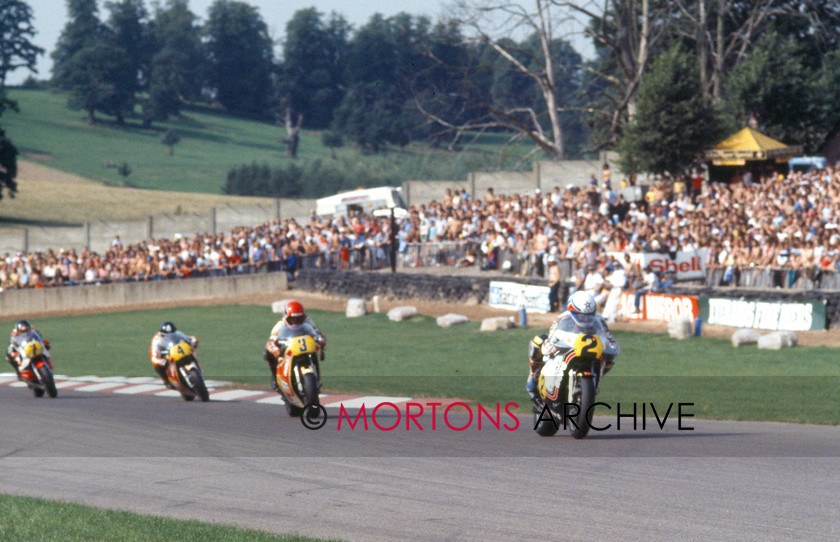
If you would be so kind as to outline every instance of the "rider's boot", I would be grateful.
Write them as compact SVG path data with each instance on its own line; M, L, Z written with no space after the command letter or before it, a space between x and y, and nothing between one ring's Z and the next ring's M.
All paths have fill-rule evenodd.
M269 365L271 373L271 387L274 392L281 393L277 383L276 379L276 375L277 361L271 353L267 349L264 351L263 358Z
M159 376L162 380L165 386L170 389L175 389L173 385L170 382L166 374L166 369L164 365L159 366L155 365L154 368L155 371Z
M531 374L527 379L525 388L529 395L532 401L537 399L537 383L535 375Z
M15 372L19 381L23 380L20 374L19 369L17 364L14 360L7 356L6 358L7 362L11 365Z

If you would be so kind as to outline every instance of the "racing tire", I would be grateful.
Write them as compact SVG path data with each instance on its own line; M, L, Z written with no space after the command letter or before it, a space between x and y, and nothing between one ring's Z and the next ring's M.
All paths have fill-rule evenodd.
M545 437L550 437L556 434L559 429L560 424L553 414L549 415L553 418L550 420L546 420L542 410L539 412L534 411L534 429L538 435Z
M319 396L318 391L318 383L314 374L309 373L303 375L303 407L304 409L314 404L318 403Z
M578 398L578 404L580 410L577 416L570 416L569 429L570 434L576 439L582 439L587 435L591 427L593 412L592 406L595 400L595 387L594 378L590 377L585 377L580 380L581 392Z
M47 394L52 398L55 398L57 395L57 390L52 373L47 365L43 365L37 369L40 375L41 379L45 386ZM41 394L39 397L43 395L43 390L41 390Z
M200 398L203 403L209 401L209 393L207 389L203 379L201 375L197 370L193 369L188 375L193 389Z

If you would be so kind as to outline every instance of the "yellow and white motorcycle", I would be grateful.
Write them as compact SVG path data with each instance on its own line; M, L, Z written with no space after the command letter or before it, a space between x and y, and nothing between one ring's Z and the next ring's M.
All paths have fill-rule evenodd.
M538 397L535 401L534 418L535 424L534 429L540 436L552 436L562 427L566 428L574 438L580 439L586 436L591 426L596 393L605 368L606 357L617 355L617 345L600 322L596 321L591 329L583 333L576 329L570 318L566 322L560 321L543 344L543 353L547 360L540 373L538 381Z
M282 359L278 360L275 377L280 394L283 398L287 413L291 416L300 416L307 407L319 404L320 375L319 371L320 345L314 337L315 333L307 324L282 328L278 334L276 341L277 345L282 345Z

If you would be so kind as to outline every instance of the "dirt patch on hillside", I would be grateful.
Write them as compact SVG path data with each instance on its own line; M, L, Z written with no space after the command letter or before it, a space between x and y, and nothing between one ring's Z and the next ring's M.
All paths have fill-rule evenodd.
M111 310L96 309L65 311L49 311L26 316L30 318L55 317L150 309L158 309L176 306L191 305L206 306L226 304L256 305L269 306L275 301L286 299L295 299L301 302L305 308L335 311L345 311L347 298L320 293L291 289L284 292L279 292L268 297L263 294L240 295L222 299L195 299L176 302L134 304ZM499 316L519 318L509 310L493 308L486 305L470 305L421 300L392 299L382 298L380 306L382 313L399 306L414 306L420 314L436 317L452 313L464 315L472 321L479 321L485 318ZM813 331L797 332L798 344L808 346L821 346L840 347L840 330ZM667 323L654 321L630 322L614 322L611 328L617 330L652 333L667 334ZM528 325L534 329L535 333L548 328L557 314L528 314ZM736 329L730 327L713 325L703 325L703 336L729 339ZM368 310L373 311L372 301L368 300L367 304Z

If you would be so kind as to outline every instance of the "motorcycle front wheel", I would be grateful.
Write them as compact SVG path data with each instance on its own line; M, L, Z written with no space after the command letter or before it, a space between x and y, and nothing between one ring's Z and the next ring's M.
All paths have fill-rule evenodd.
M57 395L57 391L52 373L47 365L43 365L37 369L39 373L40 377L46 388L47 393L51 398L55 398ZM43 390L41 390L41 395L35 395L39 397L43 395Z
M591 426L593 411L592 407L595 397L595 386L594 379L590 377L580 378L581 391L576 401L580 409L576 416L570 416L569 429L570 434L576 439L582 439L587 435Z
M189 379L192 385L193 390L195 391L200 398L203 403L209 401L209 393L207 389L203 379L200 373L196 369L192 369L189 373Z

